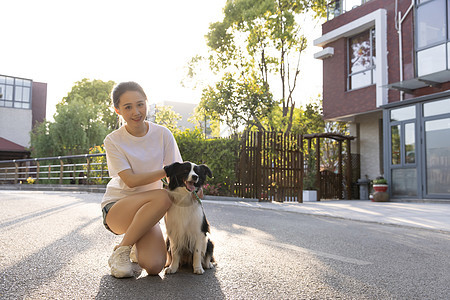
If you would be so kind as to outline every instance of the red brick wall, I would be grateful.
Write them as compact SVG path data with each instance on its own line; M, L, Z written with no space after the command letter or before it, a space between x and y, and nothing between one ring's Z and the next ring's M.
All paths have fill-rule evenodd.
M347 39L343 38L323 46L325 47L334 47L334 55L330 58L323 60L323 92L324 98L323 103L325 119L330 119L354 115L375 110L376 109L376 90L375 85L351 91L346 91L347 67ZM395 1L391 0L373 0L365 4L327 22L322 25L322 30L323 34L327 33L350 22L381 8L387 9L387 21L388 83L394 83L400 81L399 66L399 44L398 35L395 25ZM414 55L413 9L405 19L402 24L403 60L403 80L411 79L415 77L414 66ZM447 90L450 88L450 83L446 83L439 88L425 88L414 91L414 94L405 94L405 99L414 98L414 97ZM388 102L392 103L400 100L400 93L395 90L388 90ZM398 9L404 14L411 4L411 0L398 0Z
M46 111L47 89L47 83L35 82L33 82L32 91L32 127L33 127L38 123L42 122L45 119L46 115Z

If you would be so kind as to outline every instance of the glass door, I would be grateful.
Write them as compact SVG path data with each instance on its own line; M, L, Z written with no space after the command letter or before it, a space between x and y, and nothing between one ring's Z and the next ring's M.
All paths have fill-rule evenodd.
M450 109L450 99L444 99L442 100L428 102L423 104L423 135L424 141L423 145L424 153L424 167L425 171L423 184L425 195L431 198L450 198Z
M396 109L390 110L390 142L389 140L390 148L391 189L391 193L393 197L406 198L417 198L419 189L417 173L416 152L416 107L413 105Z
M450 122L450 118L444 118L429 121L425 121L425 145L426 167L426 194L438 196L441 195L445 197L450 196Z

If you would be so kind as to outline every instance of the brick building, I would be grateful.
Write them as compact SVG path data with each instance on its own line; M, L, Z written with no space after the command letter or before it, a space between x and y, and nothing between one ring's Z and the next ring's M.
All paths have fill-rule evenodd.
M382 174L389 181L391 198L409 200L450 200L450 122L450 0L339 0L330 2L328 8L328 20L322 26L322 35L313 42L317 46L321 46L323 50L315 54L315 58L323 60L323 107L325 120L350 121L351 135L358 137L352 144L352 152L360 155L360 175L372 179Z
M47 87L47 83L34 82L29 79L3 75L0 75L0 160L20 159L29 157L30 153L28 150L30 139L30 132L35 125L41 122L45 119L46 109Z

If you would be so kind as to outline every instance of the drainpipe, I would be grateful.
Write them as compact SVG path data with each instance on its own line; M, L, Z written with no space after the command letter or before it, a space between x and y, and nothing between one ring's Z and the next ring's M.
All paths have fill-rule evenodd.
M398 0L396 0L395 3L395 29L397 30L399 42L399 56L400 82L404 81L403 80L403 65L402 44L402 24L404 20L407 16L413 7L414 5L414 0L411 0L411 4L403 16L402 18L402 14L400 10L399 12L398 9ZM404 97L404 91L400 91L400 101L403 101ZM398 15L397 16L397 11L398 11Z

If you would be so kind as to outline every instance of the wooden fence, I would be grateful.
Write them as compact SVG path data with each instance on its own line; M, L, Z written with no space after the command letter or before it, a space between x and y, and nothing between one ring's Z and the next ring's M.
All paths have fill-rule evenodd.
M59 184L105 184L110 178L106 166L106 159L105 154L83 154L85 155L62 156L41 158L0 161L0 184L36 183Z
M275 132L250 132L242 137L239 154L239 161L236 166L236 175L237 179L236 190L238 197L256 198L262 201L276 201L280 202L291 201L301 201L302 195L302 181L303 155L301 149L301 135L287 134Z
M278 132L250 132L242 137L239 152L238 162L236 166L236 181L235 191L238 197L256 198L263 201L292 202L290 201L303 202L303 180L307 173L310 181L311 174L315 174L315 187L318 191L318 199L354 199L352 171L352 163L350 142L354 137L331 133L326 133L307 135L286 134ZM316 171L321 169L321 152L320 147L321 141L326 138L335 139L338 143L338 152L337 173L326 170ZM303 149L304 140L307 145L307 152L310 156L314 154L314 166L309 166L305 161ZM315 151L311 151L311 143L313 139L317 142ZM345 142L347 151L343 151L343 142Z

